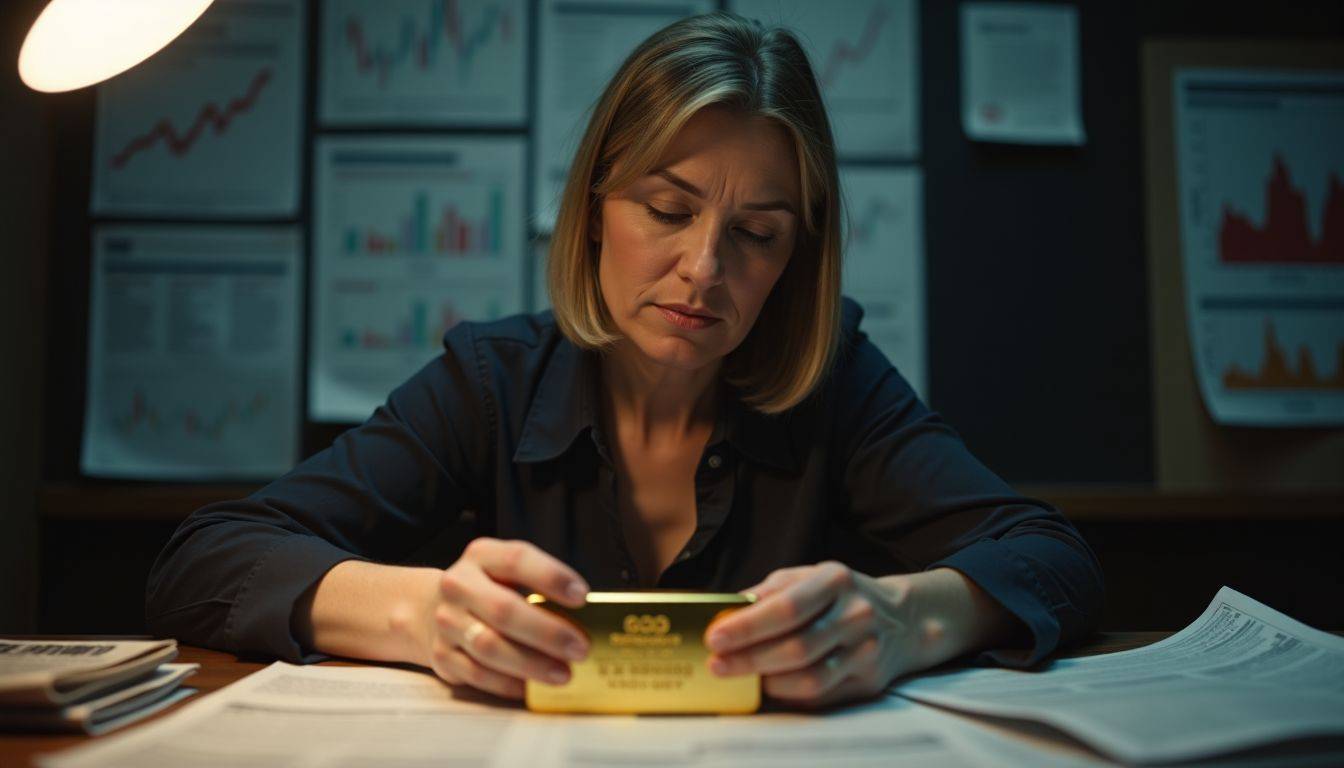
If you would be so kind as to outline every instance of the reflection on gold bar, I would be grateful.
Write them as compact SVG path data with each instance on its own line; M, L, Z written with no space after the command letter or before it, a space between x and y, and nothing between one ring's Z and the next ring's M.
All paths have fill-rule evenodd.
M579 627L591 639L588 657L571 665L571 681L558 687L530 679L526 683L526 704L530 710L542 712L636 713L708 713L739 714L757 711L760 703L760 677L754 674L719 677L709 670L707 662L710 653L703 643L706 629L715 618L756 601L753 594L645 590L615 592L589 592L585 606L574 609L557 604L534 592L527 601L552 611Z

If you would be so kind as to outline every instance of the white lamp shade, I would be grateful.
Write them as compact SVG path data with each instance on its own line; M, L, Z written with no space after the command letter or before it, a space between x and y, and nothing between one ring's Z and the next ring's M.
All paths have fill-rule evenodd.
M31 28L20 50L18 67L21 80L34 90L46 92L68 91L97 83L132 67L166 46L195 21L211 4L212 0L51 0Z

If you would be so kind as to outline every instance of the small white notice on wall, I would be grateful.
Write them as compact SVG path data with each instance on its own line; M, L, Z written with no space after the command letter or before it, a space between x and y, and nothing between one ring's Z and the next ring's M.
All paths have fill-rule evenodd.
M962 119L965 135L974 140L1009 143L1078 145L1086 141L1081 115L1077 8L1071 6L1035 4L964 3L961 12Z

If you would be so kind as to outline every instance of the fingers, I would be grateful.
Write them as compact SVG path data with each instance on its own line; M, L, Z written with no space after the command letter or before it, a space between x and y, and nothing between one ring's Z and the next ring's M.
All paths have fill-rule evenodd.
M876 637L870 637L853 647L841 646L835 652L802 669L763 677L762 688L766 694L793 706L804 707L817 707L874 694L881 690L877 685L877 675L872 674L880 651L880 644Z
M460 649L442 642L433 653L433 670L439 677L452 684L466 684L508 699L523 699L525 694L525 686L523 680L492 670L477 662Z
M829 561L807 569L804 576L795 579L779 590L749 606L736 611L716 622L707 634L706 641L711 650L721 654L733 651L770 638L784 635L809 622L828 607L839 595L854 587L853 575L849 568L835 561Z
M470 657L484 667L512 678L534 679L557 685L568 682L570 675L568 665L511 640L469 614L458 613L448 620L445 634L456 639L456 644Z
M875 626L875 607L867 598L860 596L836 600L827 611L802 630L756 644L731 653L711 655L709 662L711 670L717 674L726 675L750 673L773 674L802 669L821 659L837 647L854 643L872 632Z
M758 601L779 591L789 584L805 576L804 569L785 568L773 571L763 580L756 585L742 591L754 594Z
M549 610L530 604L512 586L539 592L560 605L582 606L589 587L574 569L528 542L481 537L470 542L459 561L441 574L438 604L433 613L435 628L431 649L432 665L436 673L450 683L464 683L507 698L522 698L527 678L554 684L567 683L571 675L566 659L579 660L588 654L587 635Z
M517 540L501 540L488 537L480 537L470 542L463 554L479 565L491 578L538 592L550 599L571 607L582 606L589 587L573 568L529 542Z
M449 569L440 582L446 602L472 614L495 632L556 659L578 660L587 655L588 639L580 630L547 610L529 603L518 593L493 581L479 569ZM461 611L445 610L442 624L455 640L466 630L465 622L459 627ZM505 663L501 657L497 663Z

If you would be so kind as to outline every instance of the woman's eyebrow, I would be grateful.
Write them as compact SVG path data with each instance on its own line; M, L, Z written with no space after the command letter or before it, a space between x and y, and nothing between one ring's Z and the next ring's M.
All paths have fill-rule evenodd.
M647 175L659 176L699 198L704 198L704 193L698 187L667 169L658 169ZM740 207L744 209L761 211L770 210L782 210L795 215L794 207L784 200L774 200L761 202L745 203Z

